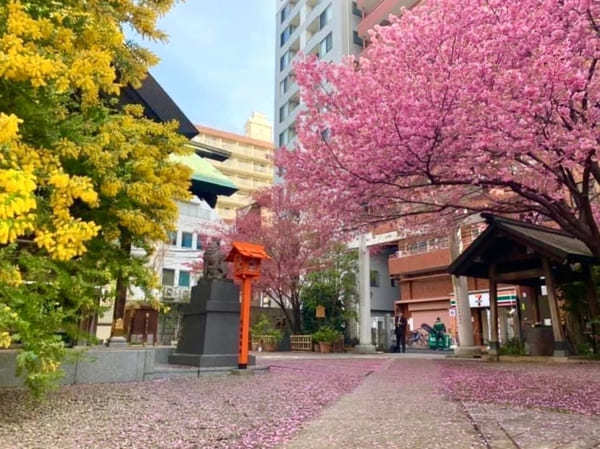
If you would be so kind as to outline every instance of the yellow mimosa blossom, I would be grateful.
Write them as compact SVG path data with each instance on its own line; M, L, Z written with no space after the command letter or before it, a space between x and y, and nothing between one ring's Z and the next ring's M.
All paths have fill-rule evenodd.
M10 334L6 331L0 331L0 348L8 348L10 345L12 341Z

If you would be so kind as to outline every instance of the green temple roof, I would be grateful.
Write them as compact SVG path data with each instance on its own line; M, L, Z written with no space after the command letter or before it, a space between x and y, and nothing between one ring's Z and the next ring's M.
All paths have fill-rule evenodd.
M172 155L172 161L188 166L192 171L192 193L200 197L203 197L202 193L206 192L218 195L230 196L238 190L237 186L226 176L222 173L207 160L195 154L185 155Z

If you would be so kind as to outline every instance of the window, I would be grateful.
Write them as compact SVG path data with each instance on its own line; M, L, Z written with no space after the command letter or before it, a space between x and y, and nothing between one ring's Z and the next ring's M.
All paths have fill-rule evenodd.
M289 15L294 6L292 3L288 3L281 11L280 16L280 22L283 23Z
M181 287L189 287L190 285L190 272L188 271L180 271L179 274L179 278L178 285Z
M378 287L380 286L379 273L377 270L371 270L370 273L370 286L373 287Z
M331 4L327 6L327 8L320 14L319 21L319 30L323 29L331 20L332 16L332 11Z
M353 1L352 4L352 13L356 16L362 18L363 15L361 9L359 9L356 1Z
M364 43L363 39L359 36L357 31L353 31L353 42L357 45L361 47L363 47Z
M280 61L280 71L283 71L290 63L295 55L295 53L288 50L285 54L281 56Z
M174 286L175 270L171 269L170 269L163 269L162 272L162 285L165 286Z
M287 58L288 52L285 53L285 54L280 57L280 71L284 70L284 69L287 65Z
M330 141L331 137L331 132L330 128L326 128L321 132L321 136L322 140L326 142Z
M283 95L288 92L294 81L294 77L293 74L288 74L280 83L280 93Z
M291 142L292 141L296 138L295 125L296 124L292 124L287 130L287 142Z
M287 92L289 85L288 87L289 80L289 76L286 76L280 83L280 92L281 94L285 94Z
M397 283L397 279L393 278L390 278L390 286L396 288L398 284Z
M182 239L181 246L184 248L192 248L193 238L193 234L188 232L182 232Z
M320 42L319 47L319 57L321 57L327 53L332 49L332 33L330 33Z
M279 108L279 121L280 123L284 121L287 116L287 104L284 105Z
M202 244L201 239L199 234L197 237L196 244L196 248L197 250L201 250L202 248Z
M177 231L170 231L168 234L168 241L169 245L176 246L177 244Z
M284 46L294 32L295 31L295 27L291 24L290 25L289 24L284 30L281 34L280 39L280 47Z
M286 144L286 131L284 130L283 132L279 134L279 138L278 140L280 148Z

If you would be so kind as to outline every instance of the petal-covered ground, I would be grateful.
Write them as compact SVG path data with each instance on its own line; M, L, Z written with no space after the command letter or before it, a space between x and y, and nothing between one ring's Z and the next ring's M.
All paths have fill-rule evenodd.
M528 407L538 407L592 415L600 415L600 365L595 363L583 364L560 364L556 363L540 364L529 363L519 364L496 364L472 362L456 362L440 362L442 367L442 387L452 398L464 401L474 401L493 402Z
M52 449L109 448L269 448L288 440L303 422L317 415L324 407L355 388L368 374L379 369L385 361L381 359L352 359L324 360L280 360L271 362L270 373L253 376L226 376L162 380L137 383L85 385L68 386L53 394L42 404L32 408L20 391L0 391L0 448Z

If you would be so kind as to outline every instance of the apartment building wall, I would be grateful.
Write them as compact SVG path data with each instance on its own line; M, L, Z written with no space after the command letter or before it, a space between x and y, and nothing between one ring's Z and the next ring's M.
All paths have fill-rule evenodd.
M321 60L340 62L344 56L351 54L359 54L362 49L362 42L355 30L363 16L355 1L349 0L275 0L279 3L276 17L275 92L275 127L274 139L277 147L294 145L296 136L294 126L300 107L299 90L293 75L293 62L299 53L316 54Z
M374 314L378 312L389 313L392 309L394 302L399 299L399 291L395 281L389 277L389 272L388 263L389 252L386 251L379 254L371 255L370 261L371 279L371 309Z
M273 184L274 176L272 133L272 125L263 114L253 113L246 123L246 136L198 125L199 134L192 140L223 149L231 153L230 158L222 162L214 160L210 161L216 168L232 180L239 190L231 196L219 196L215 210L224 221L232 223L235 218L237 209L248 206L252 201L252 194Z

